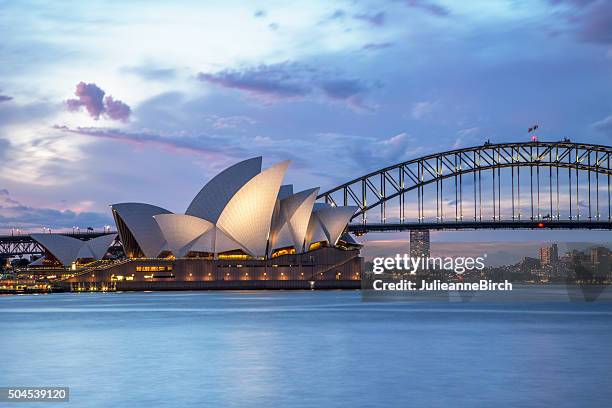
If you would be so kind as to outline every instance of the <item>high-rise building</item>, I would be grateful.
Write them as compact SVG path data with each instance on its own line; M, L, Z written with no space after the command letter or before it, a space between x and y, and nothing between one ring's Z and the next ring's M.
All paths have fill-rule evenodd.
M610 251L605 247L599 246L597 247L593 247L590 249L590 253L591 263L594 264L599 263L603 260L609 257Z
M590 259L592 266L594 272L599 276L606 276L610 275L611 270L610 266L611 262L610 257L610 250L605 247L599 246L597 247L592 247L590 250Z
M430 230L410 230L410 258L425 257L430 257Z
M540 261L542 266L549 265L553 265L558 263L558 248L557 244L553 244L548 247L540 247Z

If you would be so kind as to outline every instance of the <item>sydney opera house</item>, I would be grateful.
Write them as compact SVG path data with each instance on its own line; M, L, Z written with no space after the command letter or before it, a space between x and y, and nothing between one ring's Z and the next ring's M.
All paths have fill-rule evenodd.
M322 203L315 203L319 188L295 192L292 185L282 185L289 162L285 161L262 170L262 157L256 157L236 164L226 169L210 180L199 192L188 206L184 214L177 214L156 205L140 203L121 203L110 205L119 236L106 235L86 241L52 234L34 234L33 238L45 248L46 256L38 263L62 266L70 271L60 283L71 290L116 290L306 288L359 287L362 260L359 253L360 246L344 231L357 207L337 207ZM106 260L107 250L117 237L126 256L112 261Z

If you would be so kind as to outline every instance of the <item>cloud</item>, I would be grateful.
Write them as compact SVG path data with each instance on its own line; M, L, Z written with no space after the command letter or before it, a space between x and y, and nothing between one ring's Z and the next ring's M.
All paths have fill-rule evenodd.
M54 125L53 129L68 133L104 140L114 141L133 145L158 147L171 153L196 155L201 156L208 162L213 161L227 163L236 162L245 158L264 154L268 158L282 160L291 159L295 168L303 164L304 160L294 152L296 143L290 140L274 140L268 137L235 134L230 138L224 135L214 135L202 134L196 135L180 134L164 134L145 131L137 132L129 132L118 129L93 127L81 127L71 128L66 126Z
M347 16L347 12L341 9L337 9L332 12L332 13L327 15L318 22L318 25L321 25L329 23L336 21L343 21Z
M386 16L385 12L381 11L376 13L362 13L350 15L353 19L365 22L372 26L377 27L381 27L385 25L386 21ZM327 23L335 21L344 21L348 15L347 12L341 9L336 9L333 13L329 15L319 22L322 24Z
M480 129L477 127L466 128L462 129L457 132L457 137L452 147L454 150L461 147L465 147L465 143L473 139L480 133Z
M9 101L13 99L13 97L5 95L0 94L0 103Z
M411 116L415 119L421 119L429 115L433 110L437 102L427 101L421 101L413 104L411 112Z
M612 2L605 0L549 0L555 6L563 6L565 7L561 12L578 39L587 42L602 44L612 44Z
M304 67L297 64L286 62L269 65L260 65L255 67L238 70L224 70L214 74L206 73L199 73L197 78L201 81L210 83L224 87L240 90L257 97L271 101L279 99L286 99L302 97L311 92L304 83L305 77Z
M401 0L405 5L411 8L420 9L438 17L444 17L449 15L450 13L448 9L442 6L432 2L425 0Z
M100 228L113 222L112 217L108 214L84 211L78 212L71 210L60 210L49 208L34 207L23 204L17 200L13 199L7 189L0 189L0 229L5 229L18 228L26 230L38 231L43 227L49 227L53 229L59 229L70 228L75 225L83 227L89 227Z
M391 42L384 42L380 43L368 43L363 45L362 48L364 50L378 50L388 48L392 46L394 44Z
M592 124L592 127L597 130L607 135L612 138L612 115L609 116L603 119Z
M91 116L95 119L99 119L100 115L104 112L104 104L103 100L105 92L96 85L94 84L87 84L81 81L76 87L75 94L79 99L70 99L66 101L68 109L72 111L76 111L83 107L86 109L90 116Z
M372 87L360 80L345 78L299 63L284 62L282 63L231 70L224 70L213 74L209 73L198 73L198 80L226 88L238 90L267 103L273 103L282 100L290 100L303 99L309 96L322 95L330 100L344 102L347 106L356 110L369 110L373 109L363 102L362 96Z
M385 13L383 11L373 14L368 14L366 13L354 15L353 17L358 20L364 21L370 24L370 25L379 27L384 25L385 23L386 17Z
M121 101L117 100L114 100L112 96L106 96L104 99L105 112L108 117L113 120L127 121L130 115L131 111L129 106Z
M7 205L20 205L20 203L10 198L9 190L5 189L0 189L0 207Z
M358 164L361 169L366 170L388 166L390 164L407 160L416 157L418 153L423 149L416 139L404 132L392 136L381 140L370 138L361 138L361 140L354 140L348 144L352 159Z
M205 120L211 124L214 129L219 129L242 130L246 126L255 124L257 122L255 120L249 117L243 116L226 116L210 115L206 115Z
M151 64L147 64L145 65L129 67L124 67L119 71L123 72L136 75L144 79L149 80L160 81L175 78L177 74L177 70L172 68L166 68L156 67Z
M324 93L330 98L337 100L344 101L351 107L355 109L372 110L368 105L364 104L360 96L367 91L366 87L361 81L348 79L335 79L322 82L320 86Z
M41 121L59 112L62 108L60 104L50 104L46 102L35 102L26 104L8 103L0 103L0 128L11 125L20 124L29 124Z
M73 133L98 139L113 140L127 143L145 145L149 144L159 146L177 152L187 152L196 154L209 155L219 152L219 145L212 143L208 136L200 136L196 137L190 136L168 136L151 132L127 132L117 129L90 127L84 127L70 128L66 126L55 125L53 128L64 132Z
M344 10L340 9L336 9L329 17L330 20L342 19L343 18L346 16L346 12Z
M5 156L7 151L10 147L11 146L9 141L7 139L1 138L0 139L0 159L4 159Z
M94 83L88 83L81 82L77 84L75 92L77 99L70 99L66 100L66 106L69 111L77 111L84 107L92 118L98 120L102 114L113 120L127 121L131 113L130 107L126 104L118 100L114 100L112 96L105 96L105 92Z

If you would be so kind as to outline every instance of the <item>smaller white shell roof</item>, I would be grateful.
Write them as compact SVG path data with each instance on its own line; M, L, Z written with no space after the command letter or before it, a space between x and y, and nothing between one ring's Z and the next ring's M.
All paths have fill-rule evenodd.
M307 230L306 239L306 249L308 249L311 244L318 242L328 242L328 239L325 233L317 216L313 212L310 218Z
M93 259L96 257L95 256L92 250L88 245L84 243L80 248L78 253L76 259Z
M43 265L45 258L46 257L42 256L29 264L29 266L38 266Z
M31 234L31 238L38 242L41 245L58 260L64 265L68 266L77 259L80 250L84 242L78 239L58 234Z
M86 245L90 248L94 259L102 259L107 252L110 246L116 238L118 234L109 234L107 235L103 235L99 237L85 241Z
M306 238L308 226L312 211L313 205L319 190L317 187L312 189L305 190L292 195L288 196L280 201L279 207L271 234L271 250L289 246L293 246L297 251L301 252Z
M164 239L158 225L153 216L161 214L169 214L172 212L160 207L143 203L120 203L111 205L112 209L116 212L126 225L137 242L146 257L154 257L158 256L164 243Z
M66 267L79 259L102 259L106 253L110 245L116 237L116 234L105 235L92 239L86 241L59 234L31 234L32 238L41 245Z
M230 251L241 250L246 253L247 251L242 245L231 238L219 228L213 227L190 244L189 251L200 252L207 252L216 254Z
M358 208L357 206L340 206L336 207L330 206L320 206L317 210L313 212L313 216L317 218L325 234L330 245L335 245L343 232L346 226Z
M186 256L195 240L213 228L213 224L203 219L194 216L179 214L161 214L153 217L162 231L165 241L163 249L171 251L176 257L182 257Z

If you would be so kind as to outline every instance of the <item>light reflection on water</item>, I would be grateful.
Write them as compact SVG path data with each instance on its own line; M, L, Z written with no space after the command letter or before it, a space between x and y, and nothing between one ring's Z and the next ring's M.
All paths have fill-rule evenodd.
M609 407L612 395L612 302L490 303L385 303L363 302L358 291L300 292L203 292L62 294L0 297L0 345L3 357L0 372L0 385L54 385L71 387L71 406L86 407L110 406L143 407L175 406L252 407L289 407L438 406L442 407L507 406Z

